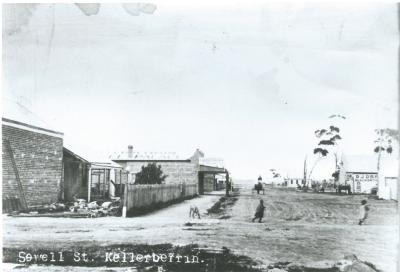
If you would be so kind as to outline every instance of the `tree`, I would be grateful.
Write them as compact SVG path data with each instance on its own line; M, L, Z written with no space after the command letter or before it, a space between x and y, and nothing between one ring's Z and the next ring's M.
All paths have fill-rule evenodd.
M278 170L275 169L270 169L270 170L274 179L275 178L281 177L280 173L276 171Z
M381 155L383 151L389 154L393 153L393 145L394 141L400 142L399 141L399 131L394 129L386 128L384 129L376 129L375 131L377 135L377 139L374 142L376 143L376 147L374 148L374 152L378 154L377 169L379 173L380 167Z
M310 179L313 171L318 162L327 157L331 152L335 158L335 170L332 176L337 182L339 175L339 163L337 147L339 142L342 138L339 133L340 133L340 128L331 124L328 128L323 128L315 131L314 134L319 140L317 147L314 148L313 153L319 156L310 170L308 179ZM342 115L332 115L328 118L335 118L346 119L346 117Z
M160 165L157 166L156 163L150 163L146 166L141 166L141 171L136 174L135 184L162 184L165 180L167 176L168 175L164 175Z
M330 146L336 146L338 141L342 139L340 135L339 136L340 129L337 127L330 125L329 129L325 129L317 130L314 132L316 137L321 139L318 144L318 147L314 149L314 154L318 154L322 156L322 157L326 157L327 156L329 152Z

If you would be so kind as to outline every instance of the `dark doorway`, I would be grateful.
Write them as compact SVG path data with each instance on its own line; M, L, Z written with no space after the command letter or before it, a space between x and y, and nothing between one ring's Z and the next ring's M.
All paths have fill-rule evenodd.
M199 186L198 191L199 191L199 195L204 195L204 173L200 173L198 174L199 184L198 182Z

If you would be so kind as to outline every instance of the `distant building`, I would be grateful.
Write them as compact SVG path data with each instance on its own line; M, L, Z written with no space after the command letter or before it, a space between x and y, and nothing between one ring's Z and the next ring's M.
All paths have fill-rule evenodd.
M225 174L226 170L222 167L222 160L214 159L208 159L204 157L204 153L198 149L196 151L192 157L183 159L173 152L141 152L133 150L133 146L128 146L128 151L112 156L111 160L121 166L133 175L141 171L142 166L145 166L150 163L155 163L161 166L163 173L167 176L165 180L165 184L178 183L198 184L198 193L203 194L210 191L216 190L216 182L215 175L220 174Z
M345 184L350 185L352 193L358 193L371 194L375 188L376 191L377 190L378 180L378 173L376 172L358 171L346 171L346 177Z
M304 183L304 179L300 178L285 178L284 181L284 186L291 188L296 188L300 186L302 186L306 183Z
M165 181L166 184L173 183L197 183L196 173L197 175L197 168L190 158L186 159L181 159L176 153L170 152L142 152L134 151L132 146L128 146L127 152L122 152L118 155L111 158L111 160L120 165L131 173L135 174L141 171L142 166L145 166L150 163L155 163L160 166L167 177Z
M373 156L342 156L342 164L340 169L339 180L339 185L349 185L351 189L352 193L356 193L369 194L376 192L378 188L378 176L376 160Z

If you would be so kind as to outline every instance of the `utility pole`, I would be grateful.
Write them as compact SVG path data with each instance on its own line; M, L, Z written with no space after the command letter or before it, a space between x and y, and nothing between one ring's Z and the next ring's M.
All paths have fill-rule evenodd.
M306 155L304 160L303 171L304 185L307 183L307 155Z
M226 173L225 178L226 178L225 182L226 186L225 185L226 189L225 187L226 192L226 196L229 197L230 181L229 177L229 173L226 169Z

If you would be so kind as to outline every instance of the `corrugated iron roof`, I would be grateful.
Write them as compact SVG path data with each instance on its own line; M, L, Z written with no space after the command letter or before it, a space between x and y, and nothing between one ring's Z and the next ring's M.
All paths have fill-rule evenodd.
M127 160L130 161L134 160L132 161L138 160L136 161L147 160L163 161L174 160L188 160L186 159L182 159L179 155L174 152L157 152L137 151L133 151L130 157L128 154L128 151L124 151L117 154L111 155L111 160L116 161L123 161Z
M222 159L218 158L214 158L200 157L199 160L199 164L202 165L207 166L220 168L224 168L224 161Z

